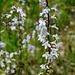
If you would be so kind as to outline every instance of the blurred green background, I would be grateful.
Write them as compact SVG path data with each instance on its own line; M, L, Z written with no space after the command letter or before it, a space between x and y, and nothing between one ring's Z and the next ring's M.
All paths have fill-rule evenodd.
M59 14L58 12L57 15L58 21L57 19L56 23L59 28L59 30L57 32L60 38L58 42L59 44L58 43L59 49L59 58L53 61L54 66L53 70L55 71L51 74L54 75L75 75L75 0L48 0L49 2L49 6L50 8L55 5L57 5L57 9L59 10ZM0 30L3 29L2 22L3 20L1 18L1 14L5 14L10 12L12 6L21 7L22 7L27 16L26 19L26 23L25 21L26 28L25 28L27 33L30 34L32 30L36 29L35 28L34 23L38 21L39 17L39 12L41 12L41 8L39 6L39 1L37 0L24 0L26 1L24 6L21 6L21 2L18 1L20 0L0 0ZM46 59L42 58L42 55L45 51L43 47L41 47L41 43L36 41L37 37L37 34L35 38L31 40L31 43L37 47L41 48L40 50L35 52L34 56L33 56L29 54L26 55L28 56L24 56L26 57L22 59L23 64L25 64L25 70L24 68L25 73L22 75L37 75L37 72L38 74L40 70L41 72L40 65L41 64L45 62L45 60ZM4 48L4 50L8 50L6 51L11 52L17 50L18 46L17 45L17 37L15 32L12 32L12 36L9 36L9 34L7 31L0 35L4 37L1 39L0 40L7 44L7 47ZM13 48L12 46L13 44ZM10 41L7 41L8 40Z

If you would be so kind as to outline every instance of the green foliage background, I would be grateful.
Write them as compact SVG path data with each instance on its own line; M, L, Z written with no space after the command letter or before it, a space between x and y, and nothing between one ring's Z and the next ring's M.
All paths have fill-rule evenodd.
M60 35L58 36L62 36L59 40L58 42L63 42L63 48L60 48L59 51L59 58L54 61L53 64L55 64L54 69L53 67L54 73L51 74L54 75L75 75L75 0L48 0L49 2L49 7L52 7L53 5L58 4L58 7L57 7L60 13L61 14L57 14L58 20L57 19L56 23L59 28L58 32L56 32ZM27 56L26 56L21 60L24 65L25 63L25 67L24 71L25 69L25 74L23 75L37 75L38 72L41 71L40 68L40 64L44 63L46 59L42 58L42 55L45 51L43 47L42 47L40 42L36 42L37 37L34 38L36 39L32 39L31 42L33 44L37 47L37 46L42 49L40 51L36 51L35 53L35 57L30 55L31 54L27 54ZM27 33L30 34L33 29L35 29L34 23L38 21L39 17L39 12L41 12L41 8L39 6L39 1L37 0L26 0L24 7L23 5L23 10L25 11L27 16L26 18L27 20L25 24L26 26L25 25L26 29L25 27ZM6 51L11 52L17 50L18 46L17 45L17 40L18 40L16 36L16 33L14 32L12 32L12 36L9 35L7 31L5 33L1 34L0 35L4 36L3 37L2 40L0 37L0 40L7 44L7 47L3 50L8 50ZM4 28L2 26L1 13L6 14L4 13L9 13L10 9L11 11L11 6L21 7L21 3L17 0L0 0L0 30ZM68 27L67 31L64 31L64 30L67 25ZM60 52L64 53L62 57L60 53ZM71 10L74 9L74 11ZM32 42L35 41L34 43Z

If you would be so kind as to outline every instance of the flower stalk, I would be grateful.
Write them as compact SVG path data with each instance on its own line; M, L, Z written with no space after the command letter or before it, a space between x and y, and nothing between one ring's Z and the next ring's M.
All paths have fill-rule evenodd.
M49 13L47 13L48 17L48 24L47 27L49 33L50 30L49 26L50 22ZM49 9L48 3L48 0L46 0L46 5ZM48 34L48 39L50 43L50 41L49 36ZM50 48L48 48L49 53L50 55Z
M50 18L53 19L54 20L55 19L56 20L55 14L53 16L49 15L49 14L51 10L55 10L55 12L57 11L56 8L52 7L54 8L49 9L48 0L44 1L45 0L40 0L40 2L43 7L41 14L40 12L40 17L43 17L44 15L44 18L40 18L39 21L39 33L38 38L39 36L38 41L39 39L42 43L42 46L45 46L46 51L48 48L48 51L44 54L42 56L43 58L44 56L47 61L47 63L40 65L41 69L46 70L39 74L40 75L46 74L50 74L54 71L50 68L53 68L49 66L51 66L51 63L53 60L54 59L57 57L58 57L57 50L58 52L56 41L59 39L57 34L55 34L55 35L50 32L52 28L53 29L54 28L55 29L59 29L55 26L57 25L50 25ZM52 38L52 40L49 39ZM50 16L51 16L52 17L50 17ZM54 39L54 40L53 41L53 39Z

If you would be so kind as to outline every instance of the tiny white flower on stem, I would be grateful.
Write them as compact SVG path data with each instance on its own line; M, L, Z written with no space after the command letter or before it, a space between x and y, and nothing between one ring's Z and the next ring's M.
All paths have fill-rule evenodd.
M13 68L16 68L16 65L12 65Z
M51 48L51 50L52 50L58 51L57 47L55 50L55 48Z
M21 10L18 6L17 11L18 12L22 12L22 8Z
M58 26L57 28L55 23L54 25L50 27L57 29L58 31Z
M44 10L43 8L43 13L48 13L50 10L47 6Z
M11 59L13 61L17 61L15 59Z
M56 41L52 42L49 43L54 44L56 45Z
M55 10L55 12L59 11L54 7L50 9Z
M9 27L12 29L10 30L16 30L16 27L14 26Z
M16 55L19 53L15 52L13 53Z
M58 59L58 55L56 51L54 50L50 52L52 53L51 54L56 56Z
M12 20L12 22L13 20L15 24L18 24L18 17L15 16Z
M23 39L22 43L26 43L26 39Z
M16 7L14 6L12 6L11 9L16 9Z
M54 56L51 54L48 59L48 62L52 62L53 60L54 58L55 60L55 56Z
M15 70L11 70L11 73L15 73Z
M6 70L8 70L9 72L10 68L9 65L7 68L6 66Z
M53 18L56 19L55 14L54 13L54 15L50 17L53 19Z
M51 36L54 37L55 37L56 40L60 39L59 38L57 34Z
M6 14L6 17L9 18L12 16L10 14Z
M14 54L15 53L10 53L10 58L12 58Z
M45 37L41 36L43 35L38 35L39 38L37 39L40 40L41 42L45 42Z
M3 61L1 61L1 66L2 68L5 67L5 63L4 65Z
M26 44L24 44L23 47L24 49L26 46Z
M40 13L40 16L44 15L42 14L44 13Z
M0 56L4 54L5 53L2 49L0 52Z
M45 43L41 45L46 47L44 48L47 49L47 47L51 47L51 45L47 42L49 41L45 42Z
M46 28L46 24L44 20L41 18L40 17L39 24L39 30L43 29L41 28Z
M46 52L46 53L42 55L43 58L44 56L47 60L49 56L49 52Z
M45 69L45 65L41 64L43 65L40 65L41 69Z
M31 37L28 33L27 37L26 42L29 42Z
M42 28L44 29L41 29L41 33L40 34L44 36L45 37L47 37L45 36L50 34L48 33L46 28Z
M7 63L11 63L11 60L10 60L6 58L5 59L6 64Z
M5 32L3 31L5 30L1 30L1 33Z
M1 42L0 43L0 47L5 47L7 45L5 43Z

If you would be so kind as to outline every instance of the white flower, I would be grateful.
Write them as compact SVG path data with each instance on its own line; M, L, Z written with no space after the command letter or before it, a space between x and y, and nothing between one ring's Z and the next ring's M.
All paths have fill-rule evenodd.
M15 52L13 53L16 55L19 53Z
M47 42L49 41L45 42L45 43L41 45L46 47L45 48L46 50L47 47L51 47L51 45Z
M16 65L12 65L13 68L16 68Z
M39 26L36 26L36 30L39 31Z
M36 47L30 44L28 44L28 50L27 48L28 52L34 53L35 48Z
M6 64L7 63L11 63L11 60L10 60L6 58L5 59Z
M22 11L23 10L18 7L17 9L18 10L16 11L21 13Z
M59 42L57 45L58 48L65 48L63 46L63 42Z
M11 70L11 73L15 73L15 70Z
M24 49L26 46L26 44L24 44L23 47Z
M35 36L36 31L34 30L33 29L32 38L36 37Z
M60 39L59 38L57 34L51 36L54 37L55 37L56 40Z
M24 26L24 23L25 21L23 17L21 21L18 22L23 26Z
M4 54L5 53L2 49L0 52L0 56Z
M41 2L41 0L38 1Z
M42 14L44 13L40 13L40 16L44 15Z
M5 30L1 30L1 33L5 32L3 31Z
M41 28L46 28L46 24L44 20L41 18L40 17L39 24L39 30L43 29Z
M5 65L3 62L5 60L2 60L1 63L0 63L2 68L6 66Z
M26 39L23 39L22 43L26 43Z
M40 34L45 37L50 34L48 33L46 28L45 28L41 29L41 30Z
M58 51L58 49L52 48L51 51L52 49L51 54L56 56L58 59L58 55L56 51Z
M10 14L6 14L7 19L8 18L12 16Z
M22 1L22 5L24 5L25 1L26 0L20 0L18 1Z
M27 33L25 31L23 35L26 35Z
M51 50L52 50L58 51L57 47L55 50L55 48L51 48Z
M47 51L46 53L42 55L43 58L44 56L47 60L49 56L49 53Z
M42 10L44 11L41 12L45 13L48 13L50 10L48 7Z
M0 43L0 47L5 47L7 45L5 43L1 42Z
M49 69L49 67L50 66L46 65L46 68Z
M6 70L8 70L9 72L10 68L9 65L7 68L6 66Z
M54 13L54 15L50 17L53 19L53 18L56 19L55 14Z
M19 54L23 53L21 52L23 51L19 50Z
M10 54L6 51L3 52L7 55Z
M54 44L56 45L56 41L52 42L49 43Z
M6 25L6 23L4 21L2 22L5 27Z
M45 42L46 40L44 36L40 35L37 36L39 37L38 40L40 40L41 42Z
M27 37L26 41L29 42L31 37L30 35L27 35Z
M44 17L48 17L47 13L46 15L45 13Z
M11 9L16 9L16 7L14 6L12 6Z
M24 29L21 25L20 28L21 30L25 30Z
M57 28L55 23L54 25L50 27L57 29L58 31L58 26Z
M31 50L32 46L31 44L28 44L28 50Z
M12 58L14 54L15 53L10 53L10 58Z
M45 65L41 64L43 65L40 65L41 69L45 69Z
M10 13L12 14L14 10L11 10Z
M17 10L17 12L19 12L22 18L26 16L27 15L23 12L21 11L23 10L18 7Z
M12 20L12 22L13 20L15 24L18 24L18 17L15 16Z
M53 60L54 58L55 60L55 56L54 56L50 54L48 60L48 62L52 62Z
M59 11L54 7L50 9L54 10L56 11L54 12Z
M11 57L8 55L6 55L6 58Z
M11 59L13 61L17 61L15 59Z
M10 30L16 30L16 27L14 26L9 27L12 29Z
M55 58L53 54L49 54L49 52L47 52L41 56L44 57L49 60L48 61L48 62L52 62L54 60L52 59L56 59ZM58 55L59 54L55 55L58 56Z
M26 14L23 12L21 12L21 17L26 17Z
M58 59L58 55L56 51L54 49L53 51L52 49L51 54L56 56Z

